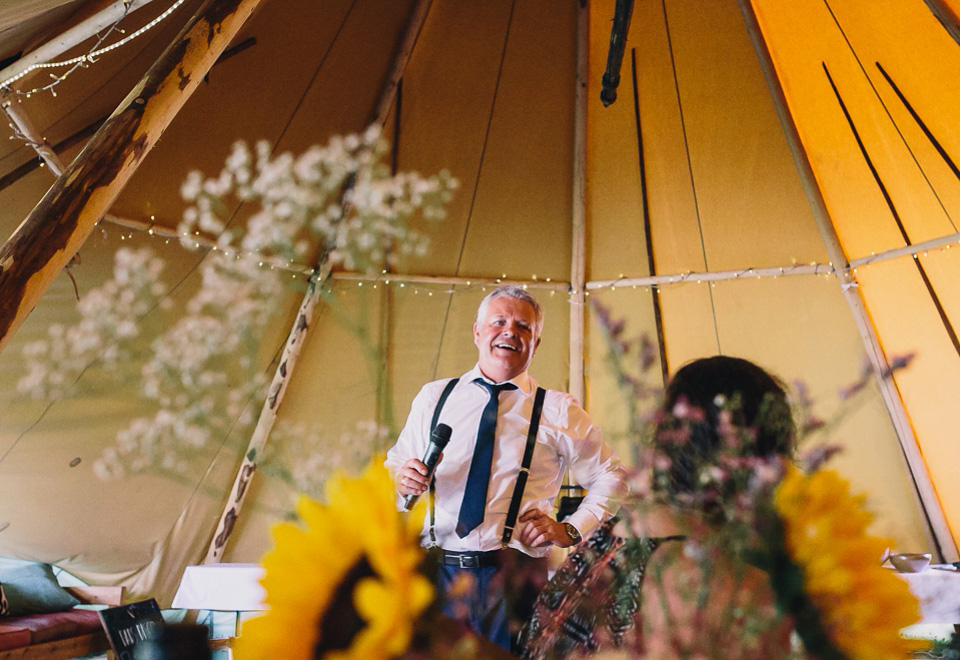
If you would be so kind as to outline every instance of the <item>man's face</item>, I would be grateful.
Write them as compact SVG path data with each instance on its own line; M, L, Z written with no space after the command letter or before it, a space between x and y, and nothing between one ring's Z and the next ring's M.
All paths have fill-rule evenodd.
M536 317L533 309L528 303L505 295L489 301L483 320L474 324L474 340L479 352L479 365L482 372L487 378L497 383L504 382L512 379L527 369L540 342L540 338L536 335Z

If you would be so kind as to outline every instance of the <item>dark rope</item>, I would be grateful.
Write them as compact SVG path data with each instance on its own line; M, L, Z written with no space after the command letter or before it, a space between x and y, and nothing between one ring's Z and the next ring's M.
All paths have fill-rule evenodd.
M637 77L636 48L631 50L633 94L638 150L643 219L649 270L649 275L654 278L657 273L655 262L649 207L641 118L640 114L639 91ZM655 285L651 290L663 383L665 387L669 379L669 370L666 353L662 317L662 312L659 299L659 290Z

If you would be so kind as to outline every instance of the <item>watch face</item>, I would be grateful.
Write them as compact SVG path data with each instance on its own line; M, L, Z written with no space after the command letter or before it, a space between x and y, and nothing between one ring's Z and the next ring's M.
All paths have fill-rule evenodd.
M573 525L569 523L564 523L565 529L569 536L574 542L578 542L581 540L581 536L577 529Z

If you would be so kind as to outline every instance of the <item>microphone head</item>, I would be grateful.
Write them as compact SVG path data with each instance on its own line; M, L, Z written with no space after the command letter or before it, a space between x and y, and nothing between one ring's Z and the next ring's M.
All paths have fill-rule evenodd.
M442 450L448 443L450 439L452 431L451 427L443 423L439 423L434 429L431 435L430 442L437 445Z

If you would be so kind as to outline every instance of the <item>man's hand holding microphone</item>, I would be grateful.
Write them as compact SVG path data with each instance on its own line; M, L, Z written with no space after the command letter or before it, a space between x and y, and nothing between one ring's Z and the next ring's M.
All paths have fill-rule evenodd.
M397 489L401 495L405 495L404 508L409 511L418 499L428 488L435 469L442 457L443 450L449 441L452 430L447 424L439 423L431 434L430 440L422 460L410 459L406 461L396 475Z

